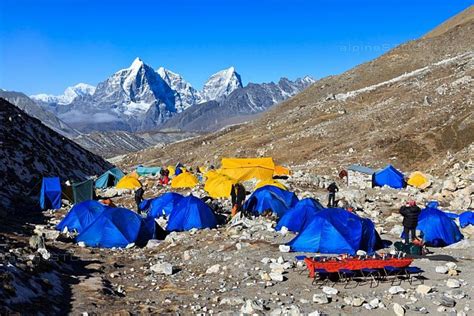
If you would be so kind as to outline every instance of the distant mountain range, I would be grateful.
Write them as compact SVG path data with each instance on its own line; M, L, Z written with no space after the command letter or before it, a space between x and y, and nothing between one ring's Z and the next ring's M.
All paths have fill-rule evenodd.
M210 131L236 121L242 121L242 117L247 118L251 115L264 111L274 104L284 100L301 91L314 82L313 78L307 77L293 81L283 78L278 83L250 84L243 88L240 76L233 67L214 73L204 85L202 91L198 91L180 75L161 67L156 71L137 57L129 68L120 70L95 87L82 83L66 89L63 95L57 96L42 94L31 96L42 108L52 112L69 126L82 132L103 131L123 131L132 132L154 130L165 128L181 129L187 131Z

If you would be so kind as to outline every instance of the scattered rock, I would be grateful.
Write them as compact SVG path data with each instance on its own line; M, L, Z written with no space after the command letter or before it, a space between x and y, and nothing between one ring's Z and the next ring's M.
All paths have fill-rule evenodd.
M393 286L388 290L389 292L389 293L393 295L401 293L405 293L406 291L405 289L400 286Z
M313 302L317 304L328 304L329 302L329 301L328 297L324 294L314 294L313 297Z
M405 311L404 307L403 307L399 304L398 303L394 303L393 306L393 310L396 316L403 316L405 315Z
M448 272L449 268L446 266L437 266L435 269L436 272L442 274L446 274Z
M422 284L420 285L418 285L417 289L416 287L416 291L418 294L425 295L431 292L432 288L429 286Z
M284 245L280 245L279 247L279 251L285 253L291 252L290 251L290 246Z
M322 289L323 292L328 295L336 295L338 294L338 290L334 288L326 286L325 285Z
M219 271L221 266L218 264L214 264L216 265L213 265L206 270L206 274L211 274L218 273Z
M173 266L169 263L165 262L161 262L153 265L150 267L150 270L156 273L168 275L172 275L173 273Z
M280 273L275 272L271 272L269 275L272 281L275 281L280 282L284 281L284 276Z
M454 307L456 303L455 300L444 295L442 297L441 295L440 303L442 306L449 307Z
M461 284L459 280L453 279L448 279L446 282L446 286L450 288L457 288L461 287Z

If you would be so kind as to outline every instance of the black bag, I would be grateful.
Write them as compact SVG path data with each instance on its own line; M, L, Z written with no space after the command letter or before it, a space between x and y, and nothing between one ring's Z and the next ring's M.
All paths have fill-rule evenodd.
M414 255L422 255L422 246L413 244L414 243L405 244L402 242L398 241L394 243L394 246L397 251L405 252L403 253Z

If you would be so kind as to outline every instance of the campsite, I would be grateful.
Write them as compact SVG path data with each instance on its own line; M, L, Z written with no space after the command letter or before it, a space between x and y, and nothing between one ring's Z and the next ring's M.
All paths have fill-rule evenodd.
M7 0L1 2L0 79L0 315L260 315L283 316L368 315L474 315L474 5L464 0L447 2L417 1L255 1L51 1Z
M419 227L427 246L423 255L398 257L393 244L401 239L402 228L398 205L411 196L420 201L428 201L435 196L434 189L419 189L420 183L406 184L412 179L390 165L375 171L372 187L348 181L347 177L337 180L339 187L337 208L326 208L326 189L332 180L276 165L271 158L234 159L226 158L219 169L212 169L197 176L184 167L163 169L182 169L178 175L171 175L171 185L159 185L160 167L153 167L155 172L145 173L142 166L126 172L116 168L99 175L95 181L94 197L113 201L114 207L95 201L61 204L56 211L46 211L49 224L36 226L36 230L50 247L63 251L70 256L62 259L69 269L88 271L87 277L76 276L81 280L73 295L75 309L90 310L90 300L107 300L116 312L130 310L139 313L231 313L236 310L245 313L281 315L296 313L354 313L361 310L377 313L427 313L457 311L468 314L474 279L469 273L471 246L474 230L471 218L462 225L451 205L456 205L456 194L442 201L445 208L434 202L427 203L420 216ZM340 273L347 267L353 271L361 270L339 260L340 268L331 268L331 259L326 266L323 258L334 258L369 256L358 263L364 266L376 252L380 256L396 256L382 264L396 265L398 260L422 271L422 278L384 275L369 276ZM248 191L244 207L253 215L245 216L240 213L230 218L230 190L237 181L243 183ZM143 212L137 212L133 194L137 184L145 188L144 200L139 204ZM44 201L61 202L61 186L58 193L53 187L50 192L44 188ZM453 193L463 191L452 187L450 182L430 177L430 181ZM460 177L453 180L460 185L465 181L465 170L471 170L472 164L452 170ZM324 267L331 276L327 280L310 267L311 257L319 260L311 263ZM200 199L210 195L216 197L209 205ZM49 258L55 253L42 250L40 254ZM56 181L44 178L45 187ZM102 307L98 306L91 310L102 314ZM364 207L350 210L356 204ZM283 167L286 175L280 176ZM172 185L177 178L179 185Z

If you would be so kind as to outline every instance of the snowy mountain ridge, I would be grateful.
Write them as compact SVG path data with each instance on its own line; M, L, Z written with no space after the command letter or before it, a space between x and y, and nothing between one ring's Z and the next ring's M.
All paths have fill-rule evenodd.
M211 101L222 102L234 92L243 88L241 77L233 66L213 74L204 85L201 92L196 89L180 75L163 67L159 67L156 71L137 57L128 68L119 70L100 83L95 88L89 85L81 84L68 88L62 96L54 96L42 94L31 96L42 107L52 112L74 129L87 133L95 131L126 131L130 132L152 130L156 130L171 118L194 107ZM288 80L287 84L282 85L277 97L271 99L276 103L297 93L307 86L308 82L300 84ZM269 106L267 100L265 105L260 104L257 98L252 103L252 113L265 110ZM306 77L300 80L313 80Z

